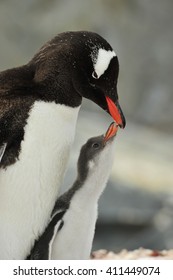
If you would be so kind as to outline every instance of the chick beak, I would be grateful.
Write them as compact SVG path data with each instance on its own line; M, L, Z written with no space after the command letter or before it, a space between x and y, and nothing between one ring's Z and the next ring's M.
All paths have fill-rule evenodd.
M118 129L118 125L115 124L115 122L112 122L109 127L105 135L104 136L104 140L103 138L104 143L105 143L114 137L117 133Z

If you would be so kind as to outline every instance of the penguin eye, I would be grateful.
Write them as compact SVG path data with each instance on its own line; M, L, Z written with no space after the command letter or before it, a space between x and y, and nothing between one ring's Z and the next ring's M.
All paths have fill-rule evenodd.
M96 72L94 71L93 70L92 76L94 79L98 79L99 78Z
M99 143L93 143L92 146L94 149L98 149L100 147Z

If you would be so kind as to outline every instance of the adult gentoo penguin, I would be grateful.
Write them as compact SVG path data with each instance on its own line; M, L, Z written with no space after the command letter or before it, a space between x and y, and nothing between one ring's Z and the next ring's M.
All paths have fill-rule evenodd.
M81 149L78 161L78 175L72 187L65 193L57 199L50 221L44 232L36 242L28 258L29 259L88 259L91 251L97 217L98 200L106 185L110 173L114 155L114 147L115 147L113 139L117 132L118 127L113 122L109 127L105 135L98 136L90 139L85 143Z
M60 34L44 45L27 65L7 70L0 73L0 150L1 154L0 171L0 259L25 259L35 241L45 228L58 195L58 190L63 178L72 142L74 138L77 116L83 97L88 98L110 113L114 119L121 127L125 127L125 119L118 102L117 88L118 70L118 59L112 48L105 39L93 32L68 32Z

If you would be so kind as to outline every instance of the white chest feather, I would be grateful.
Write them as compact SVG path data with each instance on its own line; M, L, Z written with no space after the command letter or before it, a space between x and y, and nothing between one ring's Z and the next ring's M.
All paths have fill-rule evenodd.
M61 230L54 236L54 240L51 245L52 245L51 254L50 259L88 259L90 255L93 240L95 231L95 226L97 218L97 214L98 202L99 198L105 187L108 180L112 165L114 156L114 150L115 146L113 141L112 144L107 145L99 157L97 163L89 162L89 166L90 170L89 174L86 180L80 189L76 192L72 198L69 208L66 213L63 217L64 224Z
M53 259L62 259L66 260L71 259L75 260L89 259L90 254L95 230L95 226L97 218L97 202L93 203L92 201L91 204L87 198L88 202L87 204L82 204L83 201L79 199L78 195L74 197L69 209L63 218L64 224L61 230L54 237L54 241L52 242L52 246L50 258Z
M21 144L21 150L19 159L15 164L10 166L5 170L0 170L0 259L22 259L26 257L34 241L43 230L48 220L58 193L65 171L71 145L74 139L75 127L78 114L79 108L70 108L63 105L52 103L48 103L36 101L30 113L25 130L24 139Z

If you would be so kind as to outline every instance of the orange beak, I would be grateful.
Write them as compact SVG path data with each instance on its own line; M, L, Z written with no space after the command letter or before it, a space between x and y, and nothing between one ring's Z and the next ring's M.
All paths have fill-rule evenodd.
M122 111L120 106L117 100L115 104L112 100L112 99L107 96L106 97L107 104L108 106L109 112L112 117L121 128L124 128L126 124L125 118Z
M112 122L109 127L104 137L104 142L108 142L107 141L115 136L118 130L118 125L117 125L113 122Z

